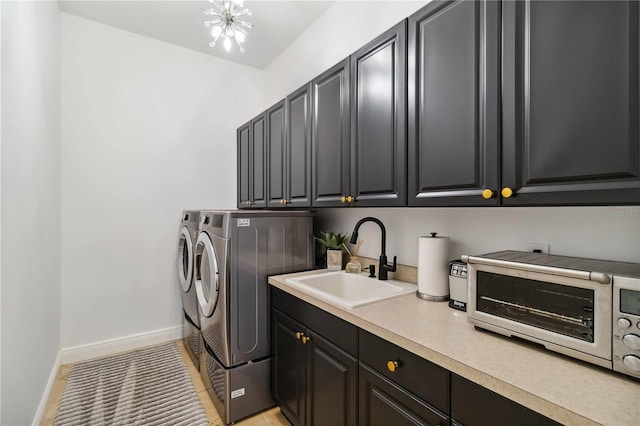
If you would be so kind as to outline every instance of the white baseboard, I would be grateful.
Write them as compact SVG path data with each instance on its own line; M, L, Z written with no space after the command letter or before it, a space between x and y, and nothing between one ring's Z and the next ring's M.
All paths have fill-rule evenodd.
M66 364L78 362L109 355L176 340L181 339L183 335L183 326L176 326L127 336L97 342L63 349L61 352L62 356L62 364Z
M35 426L39 426L42 420L43 415L46 415L45 411L47 407L47 403L52 389L56 379L59 368L61 364L62 358L62 351L60 351L57 356L55 360L47 383L45 388L39 405L34 418L32 425Z

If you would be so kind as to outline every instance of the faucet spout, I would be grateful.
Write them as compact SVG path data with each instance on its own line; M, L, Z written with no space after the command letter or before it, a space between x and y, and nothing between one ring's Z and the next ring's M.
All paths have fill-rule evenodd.
M351 244L355 244L358 239L358 233L360 226L366 222L374 222L380 227L381 233L381 254L379 258L379 272L378 276L379 280L387 280L388 275L387 272L392 272L396 271L396 257L394 256L393 266L387 265L386 246L386 230L383 224L379 219L372 217L365 217L357 222L352 233L350 241Z

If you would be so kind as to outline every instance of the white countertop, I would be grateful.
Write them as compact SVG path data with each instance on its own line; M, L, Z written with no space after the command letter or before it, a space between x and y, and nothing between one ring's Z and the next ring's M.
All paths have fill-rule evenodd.
M572 425L602 424L620 426L640 426L640 383L624 376L541 348L491 333L476 331L467 320L466 313L449 308L447 303L423 301L414 295L407 295L355 308L344 308L306 294L286 284L286 279L294 276L317 274L319 270L271 277L269 283L303 300L472 381L563 424Z

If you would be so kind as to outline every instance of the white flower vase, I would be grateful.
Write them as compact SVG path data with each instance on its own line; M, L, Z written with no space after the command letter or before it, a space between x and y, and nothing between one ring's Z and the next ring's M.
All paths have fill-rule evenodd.
M330 270L337 271L342 270L342 259L343 251L341 250L327 249L327 269Z

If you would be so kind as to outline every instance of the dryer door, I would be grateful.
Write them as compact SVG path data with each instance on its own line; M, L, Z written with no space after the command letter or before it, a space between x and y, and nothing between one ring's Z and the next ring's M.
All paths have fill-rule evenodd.
M196 255L196 275L195 280L196 292L200 311L204 316L209 317L214 313L218 297L219 287L219 272L217 255L210 238L206 232L201 232L198 238L195 251Z
M188 292L191 286L193 269L193 246L191 237L187 227L183 226L180 232L178 247L178 269L180 284L182 289L185 293Z

